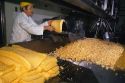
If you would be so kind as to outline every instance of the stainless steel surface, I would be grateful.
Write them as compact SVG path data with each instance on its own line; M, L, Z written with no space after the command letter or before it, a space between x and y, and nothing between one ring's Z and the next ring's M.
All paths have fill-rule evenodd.
M109 16L103 11L104 10L94 4L91 0L63 0L66 2L81 8L82 9L92 13L99 16L104 17Z
M47 53L54 51L55 49L65 45L67 42L58 42L56 43L52 41L47 39L48 40L43 39L45 40L40 39L42 40L35 40L27 42L18 43L16 44L26 48L33 50L38 52Z
M104 3L103 10L106 10L107 9L108 1L109 0L105 0Z
M4 0L1 0L0 3L0 47L3 46L7 45L6 44L6 26L5 13L5 7L4 9L5 5Z
M77 81L74 83L79 83L80 80L80 83L125 83L125 71L114 71L110 69L103 68L100 66L90 62L85 61L79 62L68 61L62 60L59 59L59 65L63 66L64 68L61 73L61 77L68 80L72 81ZM83 77L88 77L86 78L81 78ZM79 78L76 78L77 77ZM72 80L71 79L72 77ZM90 80L92 81L89 81Z

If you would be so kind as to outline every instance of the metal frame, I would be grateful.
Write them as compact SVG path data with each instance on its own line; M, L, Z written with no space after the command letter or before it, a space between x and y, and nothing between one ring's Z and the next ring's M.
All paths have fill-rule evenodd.
M5 11L4 6L5 8L4 4L4 0L0 0L0 47L6 45L6 26L5 15Z

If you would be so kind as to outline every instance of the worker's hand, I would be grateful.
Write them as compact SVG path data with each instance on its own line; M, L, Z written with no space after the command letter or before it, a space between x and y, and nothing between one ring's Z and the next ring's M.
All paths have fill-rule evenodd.
M51 26L44 26L44 30L53 31L54 31L54 28Z
M49 26L51 26L52 20L49 20L48 23Z

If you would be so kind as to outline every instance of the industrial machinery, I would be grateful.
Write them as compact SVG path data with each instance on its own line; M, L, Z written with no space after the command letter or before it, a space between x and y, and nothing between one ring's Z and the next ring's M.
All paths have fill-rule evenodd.
M56 4L61 4L59 5L70 7L74 9L74 10L65 16L61 16L55 17L51 19L44 19L47 20L61 20L61 19L65 20L62 26L62 33L52 32L45 31L43 36L37 39L41 40L42 41L37 41L33 43L32 42L20 43L19 45L29 48L33 50L41 52L45 52L49 53L54 51L55 49L65 45L66 44L70 42L74 42L74 41L82 38L89 37L93 38L93 37L102 39L115 42L119 42L114 38L118 37L116 35L116 26L118 17L117 12L118 14L118 1L120 0L42 0L40 1L50 2ZM63 69L60 69L60 75L52 79L45 83L125 83L125 71L115 71L108 69L103 68L100 66L93 63L91 65L90 63L86 61L81 62L65 61L67 60L58 59L58 65L63 67Z
M45 2L50 2L56 4L54 3L60 4L60 5L69 7L74 8L74 10L70 12L65 16L60 16L53 18L51 20L58 19L63 19L66 21L63 24L62 33L55 33L54 31L54 34L49 32L45 32L45 36L44 34L43 38L46 38L47 36L52 39L52 40L57 42L59 41L63 42L63 40L66 41L73 41L82 38L87 37L91 37L100 38L106 40L115 42L119 42L117 38L118 38L116 34L116 26L118 18L118 4L119 0L111 0L113 1L107 0L80 0L76 1L72 0L59 0L61 1L53 0L49 0ZM50 19L46 19L49 20L50 20ZM50 36L47 35L49 34Z
M86 14L88 15L84 15L78 12L73 12L68 16L64 18L66 19L65 30L63 31L67 32L68 38L69 41L75 40L86 37L92 37L99 38L110 41L117 42L118 42L116 38L116 26L118 17L117 12L118 14L118 0L79 0L75 1L71 0L60 0L65 3L65 2L78 7L94 14L96 15L92 16L94 15L89 15L89 13ZM113 71L109 69L102 68L102 67L97 65L93 63L90 63L86 61L81 62L65 61L67 60L58 59L58 64L64 68L61 72L59 76L60 76L60 78L68 82L65 83L124 83L125 81L125 72L123 71ZM58 2L56 3L61 3L59 2ZM75 35L75 36L73 35L74 33ZM74 39L70 40L72 38ZM87 19L84 18L86 17ZM51 0L53 1L55 0ZM85 19L82 19L83 18ZM90 20L87 20L88 19ZM80 35L82 36L79 36Z
M116 38L118 37L115 35L117 31L116 30L116 26L118 18L118 4L119 0L111 0L113 1L107 0L76 0L78 1L70 0L62 0L58 1L54 0L49 1L55 3L65 6L64 5L68 7L72 7L73 6L75 10L77 7L77 10L70 12L65 18L63 17L66 21L65 22L65 27L62 28L64 28L66 32L71 32L70 36L69 34L69 39L74 36L74 40L80 38L80 36L83 37L91 37L100 38L106 40L115 41L113 42L118 42ZM88 12L85 12L86 10ZM84 9L85 11L83 11ZM60 16L59 18L61 18Z

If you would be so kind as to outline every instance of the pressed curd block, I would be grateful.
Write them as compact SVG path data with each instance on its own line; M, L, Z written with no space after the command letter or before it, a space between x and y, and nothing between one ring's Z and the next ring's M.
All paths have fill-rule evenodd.
M64 20L53 20L51 24L51 25L54 29L55 32L61 33L62 31L62 27Z
M13 65L7 65L3 63L0 62L0 76L2 76L2 75L10 72L14 70L15 68L15 66Z
M42 71L47 71L53 68L54 67L58 66L57 63L57 59L55 57L49 56L42 62L41 63L39 67Z
M14 45L11 47L3 47L2 49L13 52L20 55L22 57L26 59L30 64L32 68L34 68L38 67L41 62L46 58L46 54L35 52L31 50L21 47L21 46Z
M56 57L50 56L47 54L43 53L39 53L22 47L17 45L13 45L12 47L5 46L5 47L0 48L0 82L3 83L43 83L47 80L53 77L54 77L59 74L59 66L57 65L57 61Z
M24 58L21 56L13 52L4 50L0 50L0 57L5 57L5 59L8 59L13 60L13 62L17 63L27 68L28 69L32 68L31 67L30 63ZM5 60L3 59L0 60L4 62L6 63L8 62L3 61ZM7 63L9 64L11 64L11 63Z

